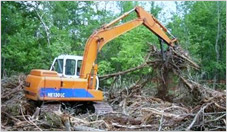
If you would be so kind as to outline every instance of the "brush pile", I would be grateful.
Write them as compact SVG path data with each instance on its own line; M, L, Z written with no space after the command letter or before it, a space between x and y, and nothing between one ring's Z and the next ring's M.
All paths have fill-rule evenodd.
M137 67L128 70L106 75L100 77L102 80L121 75L146 67L152 67L154 72L150 73L153 75L144 76L132 85L120 90L112 89L105 94L105 100L113 107L113 112L101 115L95 113L75 114L75 113L72 107L62 111L55 111L54 113L36 114L40 110L26 101L23 91L25 75L14 76L1 80L1 99L2 103L1 110L1 129L3 130L18 131L53 131L73 130L84 131L102 131L107 130L116 131L130 131L134 130L153 131L175 130L179 131L184 130L205 130L226 131L226 92L208 88L206 85L198 83L189 76L190 68L199 69L199 66L180 48L169 48L163 55L155 46L151 45L148 54L145 59L145 63ZM173 77L174 75L177 81L175 88L171 90L174 81ZM155 88L150 88L149 83L154 81L155 77ZM175 94L169 94L170 90Z

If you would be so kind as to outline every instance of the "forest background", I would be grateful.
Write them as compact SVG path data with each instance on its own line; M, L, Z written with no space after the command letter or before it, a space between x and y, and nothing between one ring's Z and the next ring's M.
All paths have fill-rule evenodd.
M120 1L110 2L90 1L50 2L46 1L32 2L9 2L3 1L1 5L1 77L4 78L20 73L28 74L33 69L49 69L54 58L61 54L83 55L85 44L90 35L104 24L109 22L138 5L143 7L152 14L166 26L169 31L179 39L180 44L201 67L200 72L192 72L192 78L202 81L211 82L214 89L225 89L225 82L223 86L221 82L226 80L226 1L202 1L172 2L176 11L172 11L167 7L163 6L154 1L149 2L137 1ZM143 26L141 26L115 39L107 44L98 55L99 75L102 75L126 70L130 68L135 67L143 63L149 46L147 41L159 47L158 38ZM141 75L149 74L152 68L145 68L122 76L119 81L129 83L134 81L141 77ZM108 79L101 83L107 86L112 84L113 79ZM132 14L120 23L122 23L135 18L136 14ZM165 18L162 12L172 14Z

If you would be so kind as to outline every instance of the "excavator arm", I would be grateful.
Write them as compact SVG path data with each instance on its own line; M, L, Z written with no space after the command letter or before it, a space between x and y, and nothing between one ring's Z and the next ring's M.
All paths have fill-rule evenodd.
M96 61L97 54L102 48L106 43L123 34L143 24L146 27L156 35L167 44L170 46L174 46L174 44L177 40L177 39L173 37L163 25L152 15L147 12L142 8L140 7L136 7L130 11L125 13L121 16L109 23L109 24L105 25L91 35L87 41L84 52L82 65L80 73L80 78L89 78L90 80L92 69L97 71L97 66L94 65L95 59ZM133 20L118 26L112 27L113 25L121 20L127 16L134 11L137 13L137 18ZM174 39L169 38L166 33L170 34L173 38Z

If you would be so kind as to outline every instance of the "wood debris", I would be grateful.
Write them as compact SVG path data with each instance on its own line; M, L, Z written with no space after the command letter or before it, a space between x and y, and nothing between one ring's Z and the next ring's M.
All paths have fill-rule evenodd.
M3 79L1 87L2 92L1 97L2 102L1 111L2 130L6 130L15 131L19 130L24 131L61 131L65 130L72 131L101 131L108 130L115 131L134 130L153 131L176 130L207 130L226 131L226 92L214 90L191 79L185 74L184 70L191 66L192 68L199 69L199 66L187 55L183 52L181 48L177 49L168 49L165 53L165 60L162 60L162 56L155 46L152 45L146 58L145 63L135 68L120 72L102 76L103 80L125 74L146 67L150 67L154 68L156 72L155 76L142 77L132 85L120 90L116 89L111 89L106 95L107 101L113 107L113 112L102 115L88 112L84 114L77 114L72 110L64 111L46 115L40 114L40 109L29 103L24 96L23 91L25 75L14 76L10 78ZM174 97L170 98L167 92L171 83L171 77L168 75L173 75L179 78L180 89L181 87L185 93L180 93L178 97ZM153 77L158 78L158 84L155 86L157 90L157 94L154 94L151 88L146 86L152 81ZM177 94L177 89L173 91ZM187 96L189 96L191 100L188 100Z

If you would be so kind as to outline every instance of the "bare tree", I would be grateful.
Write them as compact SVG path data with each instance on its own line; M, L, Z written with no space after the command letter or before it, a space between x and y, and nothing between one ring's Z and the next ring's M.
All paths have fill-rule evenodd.
M39 5L36 1L36 4L35 11L38 17L42 24L45 31L46 36L48 44L49 46L50 44L50 33L49 28L46 24L43 18L43 17L45 13L41 14L40 13L38 6L39 6Z
M220 34L220 10L219 1L217 1L217 17L218 21L217 26L217 33L215 46L216 58L217 64L219 61L220 55L219 54L218 45ZM218 69L215 69L215 74L213 84L213 88L215 88L217 80L218 73Z

